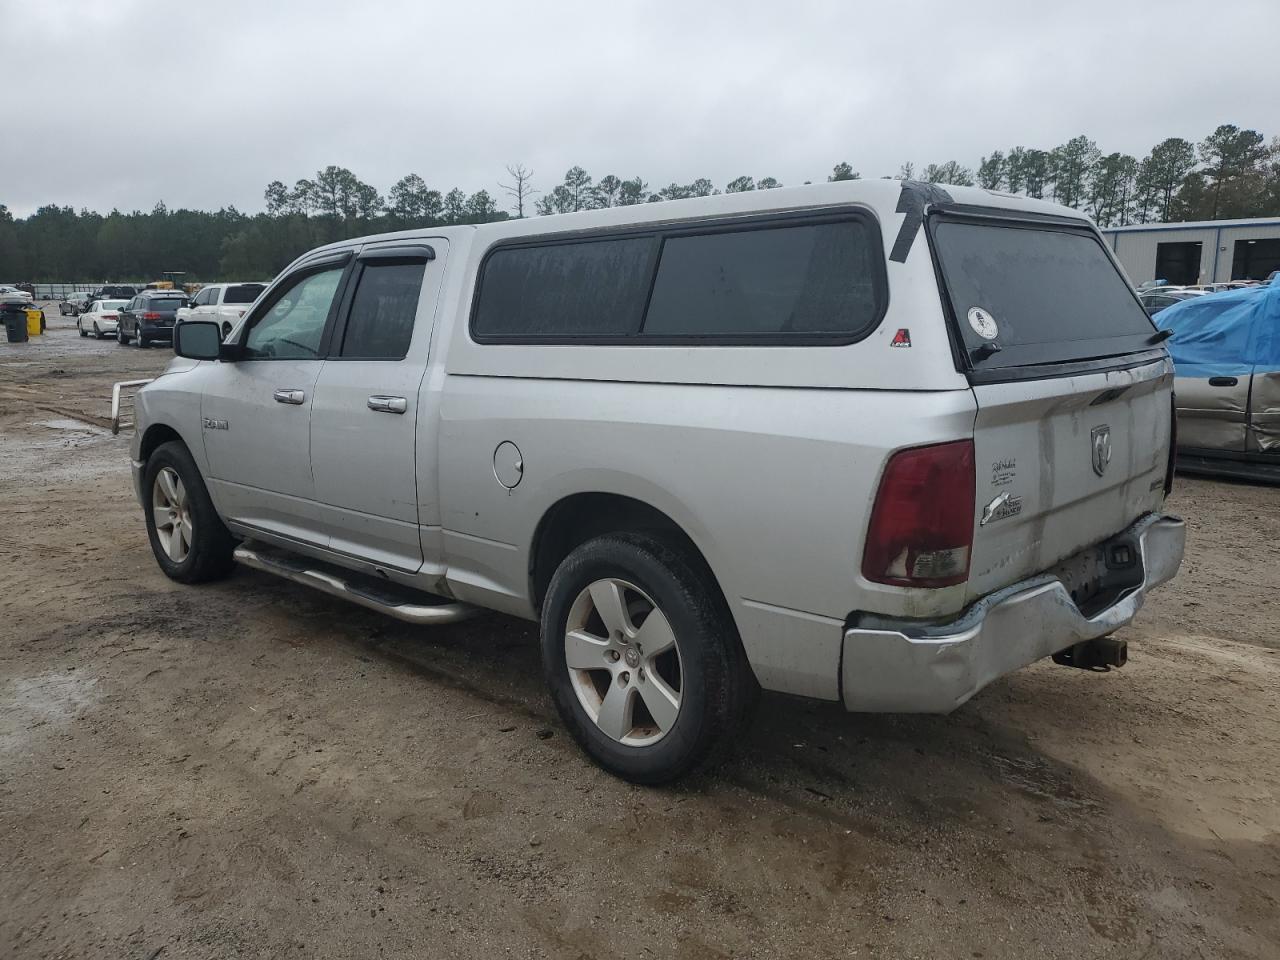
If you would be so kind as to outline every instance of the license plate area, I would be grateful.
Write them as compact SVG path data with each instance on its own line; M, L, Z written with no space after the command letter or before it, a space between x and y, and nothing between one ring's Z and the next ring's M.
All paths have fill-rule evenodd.
M1085 549L1063 561L1049 571L1061 581L1082 615L1092 617L1109 607L1143 583L1144 575L1138 538L1130 534L1122 534Z

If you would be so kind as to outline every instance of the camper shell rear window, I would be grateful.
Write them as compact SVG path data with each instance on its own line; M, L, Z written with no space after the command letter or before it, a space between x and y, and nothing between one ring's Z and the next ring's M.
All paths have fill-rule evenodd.
M1150 350L1155 329L1130 285L1114 263L1096 232L1087 227L1055 222L933 214L930 218L930 240L958 336L958 345L973 372L1099 360Z

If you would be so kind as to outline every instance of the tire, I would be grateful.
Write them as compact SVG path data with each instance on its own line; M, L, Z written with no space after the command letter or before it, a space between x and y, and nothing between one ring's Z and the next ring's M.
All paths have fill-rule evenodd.
M150 343L145 337L140 327L136 336L137 343L136 344L139 349L145 349L149 347Z
M122 323L117 325L117 343L121 345L127 345L129 342L129 338L125 335Z
M171 579L187 585L224 578L234 566L235 540L217 515L197 466L185 446L176 440L158 446L148 459L144 471L144 511L148 535L153 553L163 573ZM162 535L172 547L172 531L175 526L162 501L165 496L163 483L157 488L158 478L167 471L181 482L182 504L179 513L190 521L190 531L185 556L178 548L176 559L161 541ZM157 510L165 511L161 517L157 526ZM167 497L171 503L177 498Z
M95 323L95 335L98 340L102 340L106 338L107 335L100 330Z
M719 762L730 752L742 732L760 690L747 662L729 610L710 572L699 559L655 536L637 533L616 533L590 540L574 549L555 571L542 608L542 650L544 674L558 712L573 738L597 764L619 777L641 785L674 781L698 765ZM619 645L608 640L610 632L598 609L584 617L583 611L596 606L593 586L620 585L628 630L638 616L645 616L628 644ZM664 617L675 646L677 666L672 669L669 652L653 659L641 649L646 627L655 612ZM601 667L573 670L565 651L571 616L576 634L595 638L573 644L574 663L593 660L599 650ZM679 705L665 727L648 703L671 709L659 693L675 693ZM606 697L622 697L631 707L607 711ZM601 717L608 712L621 723L598 723L589 706Z
M77 327L81 338L85 338L89 335L83 328L81 324L78 319L77 323Z

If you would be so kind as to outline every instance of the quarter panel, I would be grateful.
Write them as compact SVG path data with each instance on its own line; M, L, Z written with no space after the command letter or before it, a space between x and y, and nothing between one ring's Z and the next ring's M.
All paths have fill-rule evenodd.
M530 546L538 523L552 504L577 492L609 492L643 501L671 517L701 550L727 597L753 664L772 688L834 697L833 687L816 692L815 677L836 678L843 619L855 608L897 614L931 609L960 598L945 591L910 591L867 584L858 575L867 518L884 461L892 448L966 437L973 427L974 403L971 391L907 392L727 387L456 376L447 378L440 414L442 520L451 591L462 598L530 616ZM496 481L493 451L506 439L521 448L524 476L510 492Z

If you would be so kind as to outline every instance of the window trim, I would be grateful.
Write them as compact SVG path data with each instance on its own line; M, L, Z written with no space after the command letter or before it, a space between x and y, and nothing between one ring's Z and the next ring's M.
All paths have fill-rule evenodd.
M353 251L346 250L337 255L327 255L305 263L273 283L266 298L258 302L256 307L241 326L239 336L234 345L236 362L272 362L287 361L302 362L327 359L338 310L344 299L352 269ZM315 358L253 357L245 355L245 342L251 329L259 322L264 314L272 309L288 290L305 277L340 267L342 271L325 323Z
M627 226L512 238L495 242L486 251L477 267L468 321L468 333L473 342L483 345L661 346L848 346L868 338L880 327L888 311L890 296L881 225L873 211L861 205L817 208L662 223L643 223ZM846 332L818 333L713 334L649 335L643 329L655 286L665 240L669 238L711 235L858 221L867 228L872 249L872 278L877 299L874 319L855 335ZM476 325L486 268L493 254L507 250L578 243L641 238L648 236L656 238L648 265L649 277L640 318L640 329L633 333L589 336L577 335L498 335L477 333Z
M348 270L339 300L339 308L332 333L332 338L323 359L344 362L402 362L407 358L418 328L417 306L415 306L414 322L404 354L399 357L364 357L344 356L341 352L349 323L350 312L365 271L369 266L380 266L403 263L421 263L423 267L423 278L419 290L419 302L428 282L427 265L436 258L434 251L430 246L414 245L399 247L383 247L358 254Z

